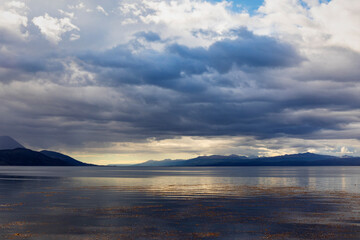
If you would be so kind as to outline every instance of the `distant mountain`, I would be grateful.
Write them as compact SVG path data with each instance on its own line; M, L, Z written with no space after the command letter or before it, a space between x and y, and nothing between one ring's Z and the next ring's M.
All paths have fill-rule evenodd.
M112 167L127 167L134 166L134 164L107 164L109 165L105 165L103 166Z
M192 159L186 160L173 160L167 159L159 161L151 160L144 162L145 163L136 164L136 166L204 166L215 165L220 164L226 161L227 162L234 162L236 163L248 160L249 159L245 156L232 155L226 156L216 155L212 155L210 156L200 156Z
M185 162L186 166L203 166L220 165L225 162L235 164L240 163L247 162L250 160L245 156L231 155L227 156L217 155L212 155L210 156L199 156L199 157L188 160Z
M67 163L72 166L89 166L92 164L87 164L77 160L69 156L65 155L61 153L56 152L52 151L44 150L39 153L41 153L51 158L55 159L59 159Z
M8 136L0 136L0 150L14 149L19 148L25 148L22 145L12 138Z
M152 160L147 161L143 163L137 164L134 166L202 166L215 165L221 163L225 161L232 162L232 161L236 162L245 160L249 159L245 156L232 155L226 156L216 155L212 155L210 156L200 156L192 159L186 160L175 160L167 159L158 161Z
M307 162L323 160L336 158L338 158L333 156L327 155L323 155L311 153L308 152L306 153L292 154L288 155L284 155L272 157L262 157L256 158L256 161L261 162L273 162L292 161L303 161Z
M360 166L360 158L356 157L350 157L344 158L327 155L322 155L310 153L300 153L298 154L284 155L280 156L270 157L263 157L251 159L245 162L231 162L225 161L218 164L211 166Z
M300 153L298 154L285 155L273 157L268 157L248 158L244 156L233 155L227 156L216 155L208 156L202 156L195 158L187 160L178 160L148 161L134 166L360 166L360 157L338 157L327 155L322 155L310 153Z
M159 161L154 160L150 160L143 163L137 164L133 166L151 166L155 167L168 166L183 166L187 160L174 160L167 159Z

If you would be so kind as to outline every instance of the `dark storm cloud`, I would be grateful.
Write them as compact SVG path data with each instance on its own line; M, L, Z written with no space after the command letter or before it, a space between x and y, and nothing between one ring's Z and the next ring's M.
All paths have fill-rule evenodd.
M133 35L136 36L138 38L143 38L147 41L150 42L154 42L161 41L161 38L157 33L149 31L150 32L146 32L142 31L143 32L139 32Z
M283 67L292 66L300 63L302 59L296 52L294 48L284 43L281 43L272 38L261 36L257 36L243 29L237 33L237 38L233 40L227 39L216 42L207 49L201 48L191 48L179 45L173 45L169 46L169 51L187 59L196 59L202 61L207 66L215 69L221 73L225 73L235 66L239 67L243 66L256 67Z
M93 66L101 72L98 80L99 84L115 86L127 85L131 89L126 95L135 103L128 114L122 109L121 114L115 114L110 117L119 122L128 122L145 137L169 137L186 135L195 136L249 135L261 138L269 138L286 135L299 135L303 136L325 129L340 130L344 124L349 123L353 120L349 116L337 117L333 116L329 118L331 112L324 112L316 114L318 108L333 108L341 111L345 109L347 103L356 97L345 90L342 94L335 87L323 90L321 84L313 87L309 84L308 89L304 88L304 84L286 77L287 84L293 82L292 88L277 85L276 78L275 71L299 65L304 59L290 46L268 37L256 36L250 32L242 29L238 31L236 39L226 39L214 43L207 48L200 47L192 48L178 44L167 45L164 52L148 50L132 53L127 45L122 45L101 53L91 53L81 56L82 60ZM160 96L151 94L151 90L146 90L151 86L169 89L168 93ZM146 89L142 92L129 96L130 92L136 92L131 85ZM309 109L306 113L297 113L304 109ZM177 96L170 100L169 95ZM144 33L138 33L142 38Z
M320 55L307 67L308 61L299 55L295 47L272 38L263 36L257 36L246 30L242 29L237 31L235 37L216 41L208 47L191 47L162 40L157 33L149 31L136 33L135 37L140 38L151 44L165 44L164 50L151 50L144 48L132 49L131 42L103 51L89 51L85 54L79 54L85 47L80 50L60 46L53 48L36 38L37 43L31 42L31 47L21 44L14 44L11 49L12 55L0 55L0 66L11 71L15 77L1 77L0 82L7 82L6 88L0 90L0 114L6 118L0 118L0 132L4 135L9 135L40 147L47 148L54 146L65 145L77 148L91 142L98 146L107 142L143 141L148 138L163 139L184 136L252 136L259 139L294 136L301 138L309 138L324 130L342 131L349 124L360 121L351 111L360 107L360 100L356 81L359 71L355 67L360 55L349 50L344 51L327 48L322 52L331 52L332 58L326 61ZM76 63L73 72L77 79L83 70L94 75L94 82L82 84L68 84L73 79L65 65L72 62ZM354 61L352 65L337 63L335 56L342 56L349 61ZM338 133L344 138L352 135ZM346 79L346 84L339 80ZM351 71L343 71L349 67Z
M65 52L55 48L44 39L39 39L34 37L34 39L28 40L19 40L12 42L0 42L0 67L5 71L0 71L0 82L7 83L13 81L31 81L35 76L40 78L40 74L47 75L55 73L60 74L64 71L63 61L69 56ZM52 82L57 80L52 75L51 77ZM2 52L1 47L7 50ZM50 76L46 77L50 79Z
M22 55L15 55L17 56L11 55L1 55L0 58L0 65L5 68L10 69L15 69L30 73L35 72L43 71L47 69L48 69L48 64L44 59L43 57L32 56L26 55L28 54L24 54Z
M269 68L280 67L278 68L293 66L300 63L302 59L291 46L268 37L256 36L246 30L243 29L238 31L235 40L227 39L216 42L207 49L202 47L192 48L183 45L173 44L167 46L165 52L160 52L152 50L144 50L139 53L132 53L127 45L122 45L102 53L89 53L80 57L84 61L94 65L107 69L107 75L104 80L109 78L118 83L137 84L149 84L182 91L191 91L192 87L200 89L207 87L201 82L196 82L195 78L188 79L189 76L204 74L215 70L220 73L227 73L233 68L249 67L252 68ZM156 39L156 35L142 32L137 35L153 40Z

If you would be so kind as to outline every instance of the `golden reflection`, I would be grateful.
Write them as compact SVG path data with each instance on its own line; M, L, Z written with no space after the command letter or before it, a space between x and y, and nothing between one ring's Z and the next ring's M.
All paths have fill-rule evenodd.
M277 177L259 177L258 180L258 184L260 185L277 187L286 186L297 186L299 185L296 178Z

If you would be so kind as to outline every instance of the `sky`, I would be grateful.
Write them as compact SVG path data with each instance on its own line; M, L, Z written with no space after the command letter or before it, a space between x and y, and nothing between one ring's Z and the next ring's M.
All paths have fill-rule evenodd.
M35 0L0 0L0 135L8 135L34 150L48 149L63 152L85 162L101 164L134 163L152 159L181 159L214 154L236 154L250 156L270 156L303 152L311 152L323 154L360 156L360 0L266 0L226 1L184 0L120 0L116 1L82 0L59 0L55 1Z

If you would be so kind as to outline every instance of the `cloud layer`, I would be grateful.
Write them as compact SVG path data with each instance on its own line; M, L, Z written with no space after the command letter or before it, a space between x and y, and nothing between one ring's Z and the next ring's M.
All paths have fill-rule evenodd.
M50 5L41 0L7 1L0 3L0 111L0 135L11 135L31 147L57 149L82 156L98 161L104 153L111 160L158 158L169 156L192 156L197 154L232 153L251 155L268 155L306 151L337 154L358 154L360 130L359 94L360 86L360 33L358 28L360 4L351 0L333 0L328 2L313 0L267 0L255 11L250 13L236 3L195 0L162 1L144 0L99 3L95 1L60 1Z

